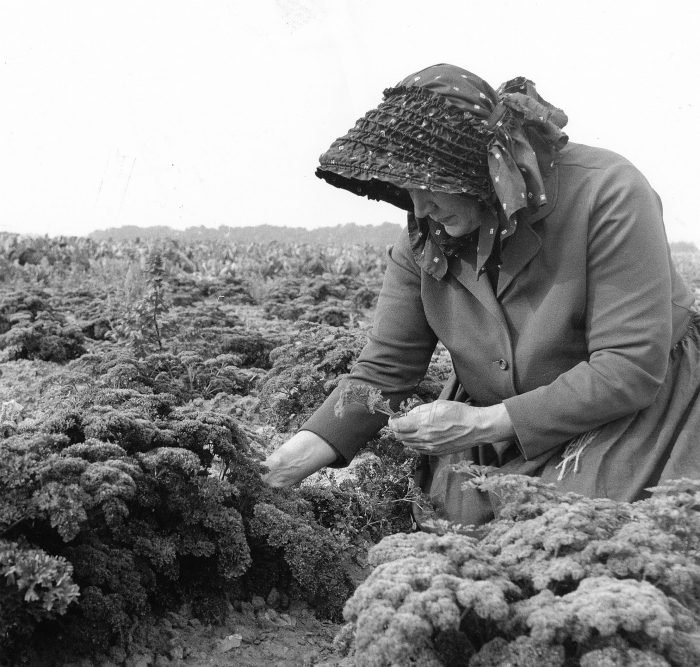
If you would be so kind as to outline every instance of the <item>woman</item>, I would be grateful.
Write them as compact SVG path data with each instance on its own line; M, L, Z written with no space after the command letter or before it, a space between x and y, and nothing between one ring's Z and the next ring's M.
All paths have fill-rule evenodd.
M384 93L384 101L322 155L317 175L333 185L370 198L385 200L408 211L408 226L392 248L370 338L350 378L373 385L396 404L413 392L425 373L438 339L451 353L455 373L441 399L387 423L401 441L431 459L425 487L449 520L476 525L494 516L487 497L460 489L464 479L451 465L463 459L499 467L499 472L537 475L566 491L627 501L642 498L645 489L667 479L700 476L696 439L700 429L700 318L690 310L695 298L675 273L666 241L660 200L643 177L626 159L606 150L568 143L565 113L542 100L531 81L518 77L495 90L470 72L443 63L417 72ZM325 465L345 465L386 420L359 407L336 418L337 389L293 437L267 459L269 484L289 486Z

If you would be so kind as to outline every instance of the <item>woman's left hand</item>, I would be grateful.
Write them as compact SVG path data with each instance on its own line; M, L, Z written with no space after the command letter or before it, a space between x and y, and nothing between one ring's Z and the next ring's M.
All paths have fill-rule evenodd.
M419 453L438 456L456 453L482 444L495 442L511 438L515 435L509 416L503 404L487 407L478 407L454 401L438 400L416 407L404 416L390 419L388 425L399 440Z

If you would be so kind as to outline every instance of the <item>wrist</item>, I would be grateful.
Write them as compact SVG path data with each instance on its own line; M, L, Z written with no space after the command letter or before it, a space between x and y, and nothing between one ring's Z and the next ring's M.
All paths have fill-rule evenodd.
M263 475L263 480L269 485L273 487L288 487L300 481L304 478L298 463L285 461L283 457L272 454L262 463L269 471Z
M300 431L275 451L271 453L263 463L270 471L262 477L270 486L281 487L287 487L299 482L309 475L330 464L336 460L337 455L334 449L320 437L310 431Z
M500 442L514 439L516 435L513 424L504 404L500 403L492 406L481 408L481 427L484 438L484 442Z

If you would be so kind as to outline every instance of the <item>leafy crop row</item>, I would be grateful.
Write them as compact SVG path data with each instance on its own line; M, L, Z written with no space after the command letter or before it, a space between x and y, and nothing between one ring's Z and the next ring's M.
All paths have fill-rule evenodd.
M215 616L229 595L255 594L275 584L297 590L300 595L316 599L327 614L336 616L350 590L343 566L339 541L315 520L312 504L297 492L271 491L260 479L261 468L240 425L231 416L179 407L171 394L142 394L133 389L92 389L74 395L70 404L4 440L0 467L0 490L5 500L0 522L5 548L0 560L8 585L1 590L4 635L0 641L6 651L17 648L34 632L37 617L32 599L27 597L25 581L32 578L27 562L42 570L39 595L59 602L54 607L43 605L46 619L64 612L80 588L79 604L43 630L63 646L95 652L116 641L126 642L134 619L188 600L200 614ZM309 572L324 572L326 577L309 576ZM264 563L265 578L258 576Z
M397 530L411 529L410 510L412 459L384 437L373 446L391 455L357 468L352 482L338 482L332 475L296 490L274 491L262 483L260 461L273 446L318 406L355 361L365 336L363 329L339 329L320 324L295 325L293 334L264 324L252 330L239 309L251 306L244 281L196 279L177 273L158 252L147 257L129 291L132 299L120 299L108 283L82 288L16 282L0 293L0 315L7 333L46 314L60 325L64 355L33 354L54 339L37 329L38 345L15 357L60 364L36 389L43 397L26 420L18 409L4 411L0 465L0 565L6 586L0 588L0 653L9 665L33 645L54 646L58 654L97 654L116 644L128 647L136 629L153 617L187 602L201 618L221 619L228 601L268 594L272 586L310 601L321 615L337 619L353 587L347 571L352 559L363 562L367 544ZM319 300L345 296L361 307L373 298L362 292L364 282L340 275L335 288L314 287ZM237 406L224 412L202 409L202 400ZM73 334L82 346L69 347Z
M35 239L0 234L0 354L7 365L31 364L44 375L30 393L0 409L0 595L0 665L16 664L32 646L53 646L57 655L99 653L116 644L127 648L148 621L187 602L202 619L221 619L228 602L266 594L274 587L312 602L318 613L337 620L347 599L345 639L360 665L613 665L697 665L697 489L692 485L669 487L638 506L558 497L532 480L496 480L481 474L472 480L502 499L502 515L477 540L436 522L436 534L414 533L410 504L426 502L411 481L417 457L384 432L368 444L350 471L325 471L292 490L272 490L262 483L260 460L303 423L349 371L365 341L365 321L378 291L384 266L383 251L365 247L343 248L266 244L92 242L85 239ZM450 369L449 356L439 351L418 391L421 400L434 400ZM379 542L370 553L376 570L354 595L348 568L366 562L366 546ZM700 276L691 256L680 269Z
M97 274L114 263L134 264L144 269L149 256L159 252L168 271L207 280L216 279L224 282L237 278L273 279L278 277L313 276L327 274L381 278L385 269L384 250L367 245L337 247L302 244L260 243L225 243L209 240L188 244L176 240L166 239L144 243L123 241L111 242L61 237L57 239L26 237L14 234L0 233L0 279L47 284L77 275L84 277Z
M446 533L397 534L384 539L369 552L375 571L358 588L344 609L348 623L337 642L355 650L355 664L370 667L432 666L517 667L691 667L700 663L700 481L682 480L657 488L650 499L634 504L557 494L553 487L530 478L511 475L472 481L482 492L493 494L500 504L500 518L484 528L479 538L459 533L459 527L432 525Z

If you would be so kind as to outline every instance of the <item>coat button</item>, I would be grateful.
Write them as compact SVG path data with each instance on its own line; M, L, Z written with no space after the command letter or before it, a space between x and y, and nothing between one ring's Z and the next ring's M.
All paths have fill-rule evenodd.
M509 366L508 362L504 359L500 359L498 363L500 369L505 371L506 370L510 367Z

